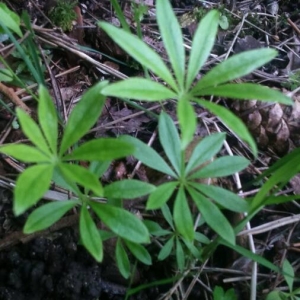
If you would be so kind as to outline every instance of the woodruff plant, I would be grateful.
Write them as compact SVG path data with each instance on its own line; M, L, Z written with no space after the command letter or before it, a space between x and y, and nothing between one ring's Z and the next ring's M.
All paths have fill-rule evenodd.
M288 292L280 291L279 289L277 290L272 291L267 295L266 300L299 300L300 298L300 288L298 288L294 289L295 273L293 267L289 262L289 261L285 259L282 266L283 276L287 284L288 288Z
M192 198L207 224L218 233L225 244L232 247L235 243L235 236L237 229L233 229L222 213L221 208L242 212L249 212L249 204L244 200L229 191L216 187L198 183L201 178L226 176L239 171L247 166L248 161L240 157L225 157L210 161L215 154L219 151L225 138L224 134L216 134L206 138L197 145L188 163L185 163L185 150L194 137L197 121L193 105L198 104L217 116L243 140L249 144L255 156L257 155L257 147L247 128L242 121L226 108L201 98L205 96L227 97L239 100L256 99L262 101L277 102L288 105L292 105L292 100L288 97L277 91L261 85L248 83L230 83L234 80L250 73L277 56L277 52L272 49L260 49L244 52L233 56L214 67L197 82L196 77L207 59L213 47L219 22L219 12L215 10L210 11L201 21L195 33L189 58L187 64L182 31L169 2L165 0L156 0L156 13L159 29L170 63L170 68L165 64L159 55L140 39L124 30L115 27L105 22L99 22L99 26L121 47L145 68L149 69L161 79L161 83L143 78L130 78L106 86L101 90L102 95L148 101L162 101L170 99L177 99L177 117L179 122L180 138L173 122L167 114L161 113L159 121L159 135L161 143L170 163L170 166L152 149L136 139L131 137L121 138L137 146L133 155L145 164L170 176L172 180L161 185L151 194L147 203L147 209L154 209L161 208L171 197L175 192L175 200L173 212L173 218L177 232L187 241L194 241L193 219L188 204L187 197ZM251 205L251 212L256 212L263 202L261 198L256 198L255 205ZM248 253L251 257L272 268L271 264L256 256ZM203 163L211 162L205 166L201 167ZM173 241L168 244L169 250Z
M194 229L194 221L189 207L188 198L192 200L201 213L204 220L221 238L224 244L233 247L237 230L232 228L222 212L223 208L239 212L258 211L272 186L265 186L251 204L227 190L201 183L202 178L227 176L245 168L249 162L245 158L236 156L211 159L220 151L226 135L219 133L205 138L196 145L187 163L185 159L185 151L193 138L197 123L193 105L198 104L215 114L239 136L250 145L255 155L257 154L256 145L247 128L236 116L225 108L200 97L210 95L246 100L254 98L263 101L277 101L284 104L292 104L291 99L276 91L259 85L244 83L234 84L229 82L247 74L264 64L276 56L276 51L271 49L254 50L235 55L215 67L195 83L196 77L209 55L214 43L218 25L219 13L213 9L202 19L194 37L191 51L187 65L181 29L168 0L157 0L157 19L161 35L171 64L170 69L157 54L142 41L125 30L119 29L102 21L99 26L136 60L159 77L162 83L140 78L132 78L111 84L102 81L87 92L73 110L63 131L62 138L59 142L57 113L46 89L41 85L39 89L38 117L39 127L23 110L17 109L17 115L23 131L35 147L21 144L7 145L0 147L0 152L14 157L26 163L33 163L17 179L14 195L14 213L19 215L37 203L49 188L51 181L68 188L72 193L72 199L65 201L57 201L43 205L32 212L25 225L24 232L29 233L46 228L58 220L70 209L78 207L80 211L80 235L83 244L96 260L101 261L103 256L102 241L109 236L117 237L116 250L116 260L122 274L128 278L130 271L130 264L124 246L129 249L136 258L147 264L151 264L151 258L143 244L150 241L149 230L153 235L153 224L142 221L122 208L121 199L130 199L150 194L147 204L147 209L161 209L173 232L161 231L168 238L159 255L159 260L166 257L175 246L178 265L182 270L185 264L183 247L187 247L194 257L201 259L202 255L194 246L194 240L207 243ZM97 139L75 146L78 141L86 134L100 116L107 95L123 98L150 101L163 101L171 98L177 100L177 117L179 121L180 135L171 118L165 113L161 113L159 120L159 138L168 159L168 163L153 149L135 138L126 136L116 139ZM171 180L157 187L137 180L122 180L103 187L99 180L107 168L109 161L132 154L146 165L168 175ZM110 235L99 232L91 215L92 210L111 231ZM165 205L174 193L175 197L173 217ZM76 163L81 160L90 162L89 170ZM276 176L272 182L276 183L282 179L282 174L275 170ZM241 247L235 246L242 253L247 253ZM272 264L267 264L261 259L263 263L272 269ZM253 259L259 259L252 254Z
M117 28L108 23L99 22L99 26L122 48L138 62L158 76L167 85L143 78L130 78L104 87L102 91L104 95L148 101L161 101L169 99L177 99L177 115L179 122L181 134L180 149L182 153L193 138L196 126L196 117L192 103L197 103L216 115L242 139L250 145L253 153L257 155L257 148L255 143L244 123L230 111L221 106L203 99L202 96L215 96L228 97L240 100L255 99L263 101L277 102L289 105L293 104L290 98L277 91L264 86L248 83L227 83L233 80L245 76L274 58L278 53L272 49L260 49L248 51L235 55L213 68L196 83L196 77L207 59L213 47L218 27L219 12L215 10L210 11L201 21L195 33L189 58L187 65L183 38L180 26L168 0L157 0L156 9L157 21L162 39L171 65L171 69L163 62L162 58L145 43L135 36L122 29Z
M131 199L145 195L155 190L154 185L135 180L126 180L115 182L103 187L99 180L109 165L109 161L132 154L135 146L119 139L107 138L94 139L75 147L80 138L87 133L99 117L105 102L105 97L99 93L108 82L101 82L85 93L80 102L73 110L64 129L61 141L59 146L58 124L57 113L52 100L44 87L40 85L39 92L38 115L39 126L22 110L17 107L17 116L24 133L34 146L22 144L8 144L0 147L0 152L24 162L34 164L26 169L17 179L14 194L14 213L19 216L39 201L50 187L51 181L68 188L74 194L69 201L56 201L40 206L31 213L24 227L24 233L30 233L47 228L60 219L66 212L75 207L79 207L80 213L79 225L81 241L97 261L101 261L103 254L101 235L89 212L93 211L113 233L112 236L119 237L117 249L119 260L121 255L123 261L129 260L122 251L123 248L121 238L137 258L149 264L151 259L141 244L150 242L148 230L138 218L121 207L110 203L110 199ZM83 161L91 162L89 169L84 168L76 162ZM128 270L124 275L129 276ZM92 200L96 197L101 200ZM143 252L143 257L139 254ZM73 146L72 150L68 151Z
M126 136L121 137L121 140L136 146L133 155L146 165L167 175L171 178L168 182L164 183L157 188L150 196L147 203L147 209L157 209L162 207L171 197L175 192L175 199L173 215L175 225L178 233L186 240L192 242L194 239L194 229L193 218L188 204L187 195L189 195L198 208L207 224L226 240L232 244L235 244L235 235L232 227L222 213L218 205L223 208L238 212L244 212L248 210L248 205L246 201L229 191L219 187L200 183L202 179L214 177L215 178L230 175L243 169L248 165L249 161L243 157L233 156L226 156L213 160L213 157L218 153L222 146L225 139L225 134L221 133L214 134L203 139L194 149L188 163L185 162L186 158L181 152L181 145L182 141L172 119L165 113L161 113L158 127L160 142L164 150L171 165L166 162L156 151L134 137ZM205 167L200 167L205 163ZM209 199L214 199L214 203Z
M38 71L24 53L22 46L16 41L11 31L21 36L20 23L20 18L4 5L0 5L5 25L0 20L0 28L6 32L23 58L35 79L40 84L38 97L34 96L38 101L38 117L39 125L32 120L25 112L18 108L17 115L24 133L35 147L22 144L5 145L0 147L0 152L13 156L17 159L26 163L35 164L27 168L17 179L14 194L14 204L13 208L16 215L20 215L38 202L49 188L51 181L60 186L67 188L71 193L71 199L67 201L57 201L40 206L31 213L24 227L24 233L30 233L47 228L57 221L69 210L73 208L79 208L80 212L79 224L82 243L97 261L101 261L103 256L102 241L111 238L116 238L116 261L123 276L127 278L130 274L130 264L126 248L139 260L146 264L151 264L151 257L142 243L149 242L149 232L140 219L122 208L122 202L117 199L131 199L145 195L156 189L153 185L134 180L124 180L103 187L99 180L114 159L126 156L133 153L134 146L117 139L97 139L78 146L78 142L82 136L86 134L100 116L105 102L105 97L99 93L101 89L108 82L101 82L85 93L80 102L72 112L67 123L64 127L62 137L58 133L58 124L57 113L49 94L43 85L43 74ZM108 230L99 230L93 220L92 215L97 215L106 226ZM89 161L90 165L88 169L82 167L78 164L79 160ZM35 61L39 61L36 56L37 50L34 44L30 40L33 56L35 53ZM31 32L29 19L26 15L24 21ZM18 78L4 61L9 70L15 78Z

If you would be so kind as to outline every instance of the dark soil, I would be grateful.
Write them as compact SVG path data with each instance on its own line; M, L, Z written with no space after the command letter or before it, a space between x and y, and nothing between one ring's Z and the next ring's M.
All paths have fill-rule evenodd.
M6 239L11 236L11 243L16 245L10 247L0 252L0 299L3 300L43 299L48 300L61 299L68 299L72 300L83 299L87 300L100 299L124 299L129 283L121 277L114 263L109 257L105 259L103 264L98 264L78 242L77 224L71 227L60 230L47 235L45 234L28 242L18 242L14 233L10 234L6 234ZM131 299L155 299L156 297L153 289L146 294L143 293ZM1 244L3 246L4 237Z

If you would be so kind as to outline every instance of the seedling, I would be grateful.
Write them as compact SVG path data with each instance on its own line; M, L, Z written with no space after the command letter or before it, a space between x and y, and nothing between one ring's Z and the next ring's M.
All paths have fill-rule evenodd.
M266 296L266 300L299 300L300 298L300 288L293 290L293 288L295 276L293 268L289 262L288 260L285 260L283 264L282 270L284 278L288 286L289 292L284 292L279 290L275 290L269 293L267 297Z
M24 228L24 233L30 233L47 228L57 221L72 208L79 207L80 213L79 229L82 243L97 261L101 261L103 256L102 241L99 231L89 212L93 210L96 214L117 237L124 239L127 245L132 244L139 248L138 243L146 243L150 242L148 230L138 218L121 207L106 203L105 199L131 199L145 195L155 190L153 185L134 180L126 180L113 183L103 187L99 179L107 168L111 160L133 154L134 148L130 143L118 139L106 138L92 140L68 151L91 127L99 117L106 99L100 94L100 89L108 83L101 82L89 90L82 98L79 104L74 108L64 129L60 145L58 145L58 120L56 110L47 90L41 85L39 89L38 117L39 127L22 109L17 109L17 116L24 133L34 146L22 144L8 144L0 147L0 152L10 155L23 162L33 164L24 171L17 179L14 194L14 203L13 208L15 215L20 215L37 203L49 188L52 181L69 189L73 194L71 199L67 201L56 201L43 205L32 212L27 221ZM83 161L91 162L89 169L70 162ZM94 196L102 198L102 202L92 200ZM84 193L79 187L84 187ZM135 249L133 245L130 250Z

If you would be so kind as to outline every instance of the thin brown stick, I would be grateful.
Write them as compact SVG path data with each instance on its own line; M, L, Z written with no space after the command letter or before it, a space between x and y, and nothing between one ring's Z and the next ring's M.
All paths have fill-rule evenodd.
M31 112L31 110L16 94L13 89L6 86L2 83L0 81L0 92L1 92L17 106L21 108L25 111L30 114Z
M290 24L292 28L296 31L299 36L300 34L300 30L296 24L289 18L287 18L288 23Z

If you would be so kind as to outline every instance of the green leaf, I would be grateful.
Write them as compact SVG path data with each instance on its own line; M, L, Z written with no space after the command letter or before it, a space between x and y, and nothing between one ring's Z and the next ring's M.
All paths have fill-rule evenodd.
M117 237L116 234L112 233L114 232L103 230L98 230L100 234L101 238L101 239L103 242L110 239Z
M235 236L233 228L216 205L206 198L203 195L192 188L188 188L188 191L198 208L207 224L225 240L229 243L235 245Z
M254 156L257 156L257 148L256 144L249 131L245 124L233 113L227 109L221 106L214 103L203 100L197 99L194 98L193 100L202 106L207 109L212 113L219 117L225 124L243 140L248 143L251 148L253 152Z
M149 233L146 227L140 219L135 216L124 209L115 207L107 204L98 203L90 202L92 208L100 219L115 233L119 236L130 241L137 243L148 243L150 240Z
M32 27L31 21L31 17L24 9L22 12L21 18L22 22L25 27L31 34L24 40L23 44L26 51L25 53L22 53L18 50L22 57L24 62L26 63L26 66L35 78L36 79L36 83L45 85L44 72L43 68L44 70L45 66L41 63L41 58L40 51L37 46L37 44L35 38L35 33ZM28 64L28 61L24 60L24 54L28 56L29 61L32 62L32 65Z
M90 164L89 168L90 172L91 172L97 176L97 178L101 178L107 170L109 167L111 163L110 161L92 161Z
M221 85L216 87L206 88L198 92L196 96L200 96L211 95L225 97L241 100L253 99L268 102L272 102L272 103L276 102L281 103L287 105L292 105L293 103L291 98L278 91L262 85L247 83L239 83L235 84L227 84Z
M117 198L107 198L107 202L106 203L112 206L120 208L123 208L123 199Z
M236 297L235 291L232 287L231 289L227 290L225 294L225 299L223 300L237 300L237 295Z
M83 205L81 209L80 216L79 226L80 232L80 236L82 243L89 253L94 257L97 262L101 262L103 258L103 247L101 238L97 227L90 215L86 206L87 205Z
M198 183L193 183L195 184L191 184L194 188L198 190L204 194L208 197L212 199L223 207L228 209L229 210L237 212L247 212L249 208L249 205L247 201L235 194L230 191L217 186L207 185L202 184Z
M69 201L58 201L49 203L42 206L34 210L29 216L25 224L24 233L29 234L41 230L45 229L49 227L62 218L64 214L72 208L80 203L76 200L71 200Z
M5 3L0 3L0 8L1 22L3 22L6 26L17 34L20 36L18 37L22 37L23 35L20 29L20 20L19 16L8 8Z
M147 101L155 101L166 100L172 98L176 98L176 94L171 90L161 84L151 80L142 78L128 78L130 79L123 80L109 85L104 88L101 92L103 95L116 97L121 98L128 98L136 100Z
M227 30L229 28L229 24L228 19L226 15L222 15L219 20L219 24L220 26L223 30Z
M222 287L218 286L217 285L214 289L213 294L213 299L216 300L237 300L237 295L236 297L235 292L233 288L230 289L226 291L226 294L224 291Z
M104 82L100 82L93 87L88 90L83 96L80 101L75 107L71 113L65 128L61 144L60 151L60 156L71 146L87 133L89 129L93 126L99 117L102 111L103 107L105 103L105 97L101 94L101 90L107 83L105 80Z
M130 251L138 260L147 265L151 265L152 264L152 260L150 255L148 251L147 251L145 247L139 244L131 242L127 240L125 240L126 245L129 249Z
M277 56L277 50L271 49L263 48L265 49L257 49L243 52L235 55L231 57L219 64L206 74L195 86L192 90L192 94L196 94L200 91L205 88L211 87L215 87L221 84L241 77L246 75L250 73L256 69L262 66Z
M135 157L147 166L153 169L169 175L176 178L176 174L174 172L164 160L155 150L136 138L129 136L125 135L120 138L120 139L130 143L135 146L135 152L134 150L133 156Z
M14 75L13 71L12 71L8 69L1 68L0 71L0 81L3 82L10 82L14 79Z
M125 31L130 33L130 28L126 20L125 16L121 7L118 1L116 0L112 0L110 1L113 7L113 9L117 16L119 21L120 22L122 26Z
M47 143L40 129L36 123L28 116L28 114L21 109L20 108L16 108L16 112L23 132L28 139L37 147L45 153L50 154L51 154Z
M176 227L176 228L181 235L189 241L193 241L194 237L193 220L189 206L187 200L183 187L180 187L177 194L174 205L174 213L173 211L174 220Z
M75 182L67 182L64 176L61 172L57 166L55 166L52 179L54 183L58 186L63 188L74 193L74 194L78 194L78 187Z
M213 299L216 300L224 300L224 291L222 287L218 286L216 286L213 291Z
M53 153L57 153L58 126L57 112L49 93L43 85L39 85L39 96L38 111L38 115L39 123L41 127L51 149Z
M300 293L300 288L297 288L293 290L293 294L295 295L299 295ZM297 296L296 300L298 298Z
M189 101L183 98L184 99L179 99L177 107L177 114L180 126L181 134L181 150L185 150L188 145L193 139L195 132L197 124L197 120L193 107Z
M281 272L280 268L276 266L272 263L263 257L259 255L254 253L247 249L236 244L232 244L227 241L223 240L221 240L220 243L230 248L239 253L243 256L255 261L263 266L264 266L269 269L276 272L277 273L281 273Z
M174 226L171 212L169 206L166 204L164 204L161 208L162 213L165 219L174 231Z
M126 199L133 199L139 197L144 196L154 191L155 191L156 187L154 185L144 182L138 180L130 179L126 179L128 180L123 180L114 182L104 187L104 193L105 197L111 198Z
M193 40L188 66L187 76L186 83L186 88L189 89L193 81L208 58L215 41L216 34L218 29L218 25L219 13L217 10L212 10L203 17L195 33Z
M266 177L277 171L282 167L289 163L293 160L295 164L299 165L300 161L299 159L300 155L300 148L299 148L294 149L294 150L278 160L271 166L267 169L259 176L258 176L256 180L259 181L260 181ZM290 177L288 180L289 181Z
M31 59L28 55L29 54L24 51L24 47L22 47L18 41L17 41L12 33L7 27L1 19L0 20L0 26L2 27L4 32L8 35L10 39L13 43L17 51L16 53L20 56L23 62L21 62L18 68L20 68L20 73L26 66L34 78L35 82L39 84L39 83L43 83L43 78L40 78L40 75L36 70ZM32 38L30 35L26 38L28 39ZM26 45L27 41L26 40L22 42L24 42Z
M117 265L120 272L124 278L128 279L130 275L130 264L127 253L126 252L122 244L120 239L117 240L117 241L115 253Z
M287 298L282 298L281 295L282 297L282 292L280 291L275 290L271 292L267 295L266 300L282 300Z
M284 195L280 195L278 196L271 196L266 198L264 202L264 205L272 205L285 203L290 202L294 200L298 200L300 199L300 195L289 195L291 196Z
M167 235L171 233L171 231L163 229L158 223L150 220L144 220L143 222L144 224L147 228L150 234L156 236L163 236Z
M21 174L19 176L16 182L14 193L14 204L13 209L16 216L20 215L33 205L37 203L43 196L49 187L53 172L53 166L49 164L42 164L29 167Z
M169 256L170 256L172 250L174 246L174 238L176 237L172 236L165 244L161 249L158 255L158 260L162 261L163 260L167 258Z
M181 157L180 148L181 150L180 140L176 126L175 127L174 122L169 115L168 115L164 112L163 111L160 115L159 120L159 136L160 142L166 154L172 165L177 173L178 175L180 172L181 161Z
M282 266L283 275L288 285L290 293L291 292L293 291L293 284L295 275L294 270L292 266L287 259L285 259Z
M185 254L182 247L181 243L177 237L176 240L176 258L178 269L181 271L179 272L183 272L185 268Z
M185 171L185 175L186 175L192 170L200 166L207 161L213 158L213 156L217 154L220 150L221 149L225 139L226 135L225 133L216 133L209 136L208 136L201 140L200 141L194 149L186 167Z
M279 160L271 168L274 173L272 175L260 189L258 193L255 196L251 203L251 211L255 211L257 209L262 205L263 205L267 198L265 198L273 188L279 184L279 183L284 184L288 182L292 177L299 173L300 167L300 159L298 151L300 151L300 149L295 149L295 150ZM261 175L269 174L269 169Z
M295 295L299 295L300 293L300 288L298 288L294 290L293 293ZM296 297L296 300L299 300L299 297Z
M74 149L71 153L64 156L62 160L75 160L94 161L98 161L96 160L102 161L118 159L133 154L134 150L134 146L126 142L113 138L99 138L101 139L96 139L89 141Z
M166 50L177 80L181 88L183 88L184 79L185 71L185 51L183 43L183 38L181 28L172 8L169 1L163 0L156 0L156 15L160 33L162 37L164 44Z
M192 174L189 178L195 179L196 178L201 178L220 177L224 177L230 175L231 175L244 169L250 164L249 160L243 157L239 156L224 156L219 158L218 158L212 162L202 168L198 171Z
M175 82L173 77L168 68L163 61L159 55L154 51L146 44L137 37L125 31L126 30L119 29L112 25L108 23L102 22L98 23L105 32L122 48L137 61L144 66L152 71L158 76L168 83L174 90L177 90L176 82Z
M168 182L163 184L162 184L156 188L156 190L151 193L148 199L146 208L147 210L152 209L157 209L163 206L170 198L174 192L178 184L177 182Z
M98 196L103 196L103 188L101 184L96 175L95 175L82 166L71 164L64 163L60 163L58 166L61 173L63 174L64 178L67 182L67 183L71 182L75 182L91 190Z
M182 240L192 255L196 258L200 260L202 260L202 256L201 254L202 250L203 249L199 248L199 245L195 246L194 243L194 241L187 241L186 239L182 239Z
M196 240L201 243L204 244L209 244L210 242L210 241L205 235L201 233L196 231L195 234L195 240Z
M29 163L45 162L49 162L50 160L49 156L42 152L38 149L34 147L23 144L5 144L7 145L0 146L0 152L13 157L21 161Z

